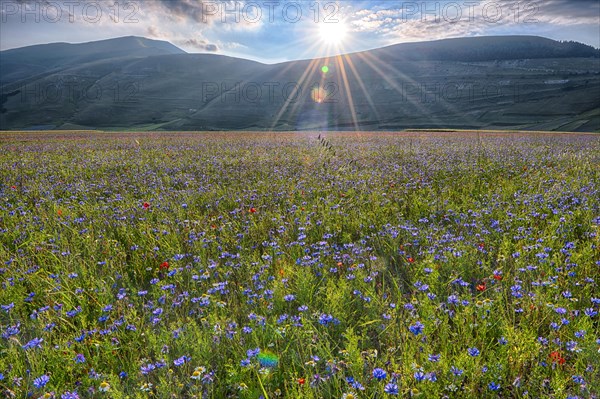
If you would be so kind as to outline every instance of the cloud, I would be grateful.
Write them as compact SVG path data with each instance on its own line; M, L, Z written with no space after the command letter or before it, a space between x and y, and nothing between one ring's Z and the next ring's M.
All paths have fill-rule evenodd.
M222 1L188 0L159 0L145 3L152 7L157 6L168 12L168 16L182 20L192 20L195 22L206 24L212 22L216 15L214 12L215 6L224 2Z
M404 40L440 39L450 37L478 35L506 30L517 32L526 31L535 32L537 28L555 25L567 26L600 25L600 2L596 0L546 0L523 2L511 0L484 1L468 2L442 1L434 3L418 2L394 2L380 3L372 7L356 10L350 14L349 22L355 32L370 32L394 41L400 38Z
M568 25L575 24L600 24L600 2L597 0L545 0L536 2L538 9L537 16L541 22L551 22Z
M188 39L182 42L183 45L192 47L196 49L211 52L217 52L219 49L217 45L216 44L208 43L207 41L200 39L195 39L191 38L193 39Z
M218 24L223 28L228 30L243 29L254 29L259 28L262 24L264 15L260 15L256 16L254 13L257 7L264 13L262 2L246 2L238 0L157 0L155 1L147 1L142 5L153 12L158 13L171 20L197 24L214 26Z

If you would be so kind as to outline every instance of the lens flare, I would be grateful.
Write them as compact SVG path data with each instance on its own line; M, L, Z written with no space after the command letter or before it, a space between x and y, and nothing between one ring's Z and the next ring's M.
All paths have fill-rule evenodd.
M279 362L279 359L275 354L267 352L261 352L258 356L257 358L259 363L261 367L272 368L278 367L277 366Z
M327 96L327 92L321 87L314 87L311 92L311 96L312 100L316 103L322 103L326 100Z

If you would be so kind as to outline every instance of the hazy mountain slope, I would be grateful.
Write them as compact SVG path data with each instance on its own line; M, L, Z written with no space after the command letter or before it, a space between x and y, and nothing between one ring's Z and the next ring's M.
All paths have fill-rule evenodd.
M337 129L468 128L554 129L589 131L600 130L600 59L595 57L598 51L588 46L556 42L542 37L503 37L469 38L419 43L407 43L345 56L268 65L224 56L200 54L171 54L117 57L117 51L110 58L97 56L103 51L90 50L70 55L76 60L88 57L86 61L58 61L57 71L32 75L2 86L1 129L68 127L185 130L234 129ZM161 42L159 47L134 47L140 51L177 51ZM325 64L330 69L326 75L320 70Z
M75 65L82 65L89 62L126 57L143 57L168 54L181 54L185 52L168 42L153 40L141 37L129 36L120 38L78 44L58 43L31 46L0 52L0 84L5 84L29 77L62 67L69 67Z

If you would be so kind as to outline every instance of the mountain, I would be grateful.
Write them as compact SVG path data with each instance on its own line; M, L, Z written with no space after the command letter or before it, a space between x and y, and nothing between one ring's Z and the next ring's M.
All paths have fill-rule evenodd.
M410 61L445 61L468 62L499 60L532 59L561 58L573 58L600 57L600 49L577 42L560 42L538 36L491 36L489 37L460 38L423 42L398 44L371 51L375 55L388 59Z
M141 37L129 36L120 38L77 44L57 43L29 46L0 52L0 84L5 84L45 73L49 71L56 71L76 65L92 63L99 60L123 58L134 58L172 54L185 54L185 52L168 42L153 40Z
M573 42L561 42L534 36L500 36L454 39L401 44L341 56L268 65L252 61L213 54L188 54L169 43L134 37L71 45L61 43L30 47L0 52L0 129L75 129L202 130L273 129L282 130L345 129L386 130L410 128L453 128L600 131L600 52L592 47Z

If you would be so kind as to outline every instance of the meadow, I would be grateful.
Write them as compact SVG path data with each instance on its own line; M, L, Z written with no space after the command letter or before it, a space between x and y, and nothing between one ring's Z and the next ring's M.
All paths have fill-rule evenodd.
M600 392L600 135L588 134L447 133L441 132L385 133L22 133L0 133L0 396L10 398L371 398L599 398Z

